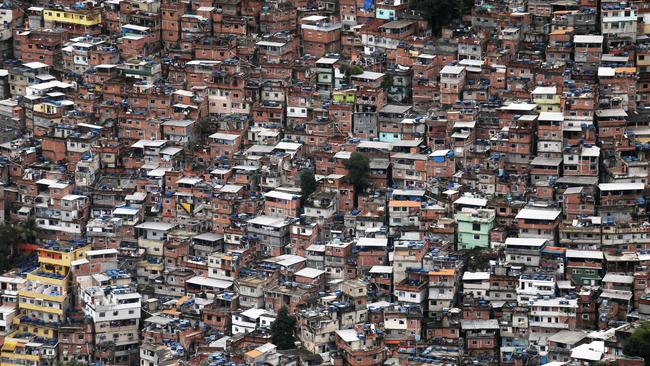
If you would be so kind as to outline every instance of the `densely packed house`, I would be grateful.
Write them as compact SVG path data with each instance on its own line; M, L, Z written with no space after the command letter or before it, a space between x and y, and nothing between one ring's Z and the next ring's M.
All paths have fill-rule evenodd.
M72 0L14 0L0 4L0 266L0 366L104 365L109 366L330 366L592 366L597 365L644 366L644 359L623 352L628 339L650 319L650 221L647 201L650 191L650 1L467 0L441 29L432 26L440 17L426 8L441 0ZM274 333L293 318L288 345Z

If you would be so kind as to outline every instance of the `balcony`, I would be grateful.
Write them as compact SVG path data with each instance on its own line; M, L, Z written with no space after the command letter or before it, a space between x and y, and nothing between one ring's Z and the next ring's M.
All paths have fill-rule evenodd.
M70 265L70 261L69 257L67 258L62 258L49 257L41 255L39 255L39 262L44 264L55 265L53 266L69 267Z
M53 286L49 284L41 283L32 283L25 289L19 291L19 296L24 297L35 299L51 301L58 302L63 302L65 299L65 287Z
M45 272L38 268L31 272L27 274L27 280L30 281L43 283L61 287L62 288L66 288L69 281L69 276L50 272Z
M570 355L572 351L571 348L555 347L552 346L548 348L550 353L554 353Z
M63 309L50 307L42 305L42 301L36 301L36 303L32 304L31 303L21 302L19 303L19 307L20 309L31 310L39 312L56 314L57 315L62 316L64 312Z
M2 365L24 365L39 364L40 358L36 349L31 351L35 354L27 353L17 353L23 351L14 349L14 350L19 352L10 352L2 351Z
M16 325L32 325L36 327L46 327L56 329L58 330L58 327L61 325L57 322L51 322L36 318L27 316L22 316L19 318L14 318L13 323Z
M536 256L540 256L541 254L541 250L537 249L522 249L510 248L506 248L504 252L505 252L506 255L515 255Z
M65 11L48 11L43 12L45 21L48 22L52 22L72 24L84 26L92 26L101 24L101 16L99 12L95 13L90 13L86 14L69 12Z
M529 315L534 316L539 316L556 317L560 317L568 314L568 313L564 311L554 310L548 310L544 311L540 310L531 310L529 314Z
M430 288L454 288L456 287L456 283L453 281L439 281L433 282L429 281L428 286Z
M569 329L569 324L559 323L539 322L530 322L529 325L531 327L552 328L555 329Z

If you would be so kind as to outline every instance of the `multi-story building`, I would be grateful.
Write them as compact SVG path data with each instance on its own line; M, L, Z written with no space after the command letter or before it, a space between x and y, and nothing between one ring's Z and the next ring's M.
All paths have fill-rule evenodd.
M339 323L337 317L319 312L314 311L301 314L298 320L299 324L300 338L304 343L305 348L313 353L323 353L335 349L334 341L336 332L339 330Z
M100 3L63 0L0 4L0 246L0 365L50 366L73 362L117 366L179 366L187 362L217 366L234 364L371 366L486 365L520 366L611 363L640 366L642 360L625 356L625 340L650 314L650 227L647 215L650 156L650 8L647 1L579 0L575 3L540 0L485 0L459 7L451 23L430 21L417 1L389 0L192 0L108 0ZM296 319L293 339L272 337L271 326L285 310Z
M515 217L519 231L519 236L522 238L536 238L545 239L553 243L557 242L558 229L562 211L549 207L541 207L533 205L522 209L519 212Z
M289 238L291 221L283 217L281 218L270 216L259 216L252 219L247 222L247 229L248 235L258 240L262 245L262 252L268 255L282 255L285 251L285 246L289 244L290 236Z
M543 238L507 238L504 243L505 247L504 251L506 258L506 263L513 265L521 265L534 268L539 266L542 250L548 242L548 240Z
M639 204L643 198L642 195L646 185L642 183L602 183L597 186L600 193L600 198L599 213L606 217L606 221L611 222L622 222L629 221L638 214L644 212L644 206Z
M428 275L429 279L428 284L429 288L428 295L428 312L430 317L444 312L444 310L453 308L457 296L457 292L461 284L460 275L456 268L434 268L433 271L429 271Z
M465 249L486 248L490 247L490 233L495 223L495 219L496 215L494 210L486 209L480 209L476 210L469 208L463 208L461 212L455 214L455 218L457 222L457 246L459 250Z
M590 67L593 71L596 65L600 63L601 58L603 51L603 45L604 37L601 35L575 35L573 39L574 51L574 61L585 67Z
M38 267L31 272L27 274L27 281L22 289L18 291L18 305L19 313L16 318L17 324L15 332L6 338L5 342L16 337L16 343L28 342L20 347L16 347L10 352L2 351L2 357L10 363L15 363L22 359L47 364L53 363L58 357L58 339L59 325L65 321L69 307L72 303L72 295L71 270L73 262L83 258L90 247L85 241L70 243L65 242L55 242L47 244L38 250ZM29 357L24 358L25 347L30 348L29 340L36 340L36 348L32 350Z
M600 286L601 279L603 274L603 253L599 250L581 250L567 249L565 254L566 258L566 267L567 277L575 287L588 286Z
M560 96L557 91L557 87L536 87L531 93L531 97L532 103L536 104L539 111L542 112L560 112Z
M329 53L335 53L341 50L341 24L332 22L326 16L313 15L300 19L300 26L303 43L303 54L309 54L316 57L322 57Z
M576 317L577 299L555 298L545 298L539 299L529 300L528 304L529 310L529 327L531 334L545 334L554 333L560 330L576 330Z
M110 270L104 273L111 280L105 281L110 285L102 286L100 282L98 286L80 287L80 295L85 315L91 318L94 326L94 340L96 349L95 358L103 363L129 364L138 357L133 352L139 342L139 328L141 312L141 295L135 290L124 283L131 280L117 275L113 275L115 270ZM92 280L97 281L96 274Z
M381 335L364 332L360 333L355 329L344 329L336 331L336 348L342 351L342 361L349 365L356 366L365 366L380 365L385 356L386 350L384 346L384 341Z
M441 103L447 105L452 105L457 102L460 98L461 93L465 84L466 72L465 67L459 66L446 66L440 70L440 83Z
M554 298L556 291L556 280L552 275L544 274L524 274L519 277L519 283L517 289L517 300L520 305L524 305L529 302L535 300L538 296L542 296L544 298Z
M607 47L618 47L629 46L635 42L637 33L637 9L633 7L627 2L616 3L608 1L601 3L601 28L603 36L607 39Z
M44 24L46 28L57 29L61 29L70 34L79 36L88 35L96 36L100 34L101 30L101 8L88 8L84 7L75 9L69 8L59 9L55 8L45 9L43 13Z

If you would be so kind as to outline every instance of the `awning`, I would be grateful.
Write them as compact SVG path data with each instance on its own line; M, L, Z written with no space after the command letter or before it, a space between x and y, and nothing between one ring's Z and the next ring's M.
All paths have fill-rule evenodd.
M19 251L23 252L27 252L27 251L31 252L36 251L41 248L39 245L30 243L20 243L18 246Z
M2 351L11 351L15 350L16 346L17 346L16 342L8 341L6 339L2 347Z

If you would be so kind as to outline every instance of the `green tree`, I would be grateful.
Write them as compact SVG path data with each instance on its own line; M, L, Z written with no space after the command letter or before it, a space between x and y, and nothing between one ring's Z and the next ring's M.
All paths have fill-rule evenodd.
M478 248L473 248L467 251L467 259L466 263L469 271L482 271L488 269L489 265L490 256L485 248L480 248L476 247Z
M216 132L217 130L217 124L212 121L209 117L205 117L200 120L197 123L196 129L198 137L200 142L205 142L208 136Z
M0 224L0 271L5 271L13 268L15 259L18 257L18 246L22 243L36 243L40 230L37 225L34 217L29 217L26 221L16 224L7 224L9 223Z
M347 76L351 75L350 74L350 69L351 65L347 63L341 63L339 66L339 71L343 74Z
M356 75L360 74L364 72L364 70L361 66L357 65L353 65L348 63L342 63L339 67L339 71L343 74L345 75L346 80L349 85L350 83L350 78L352 75Z
M357 75L363 73L364 71L363 67L362 67L358 65L354 65L347 63L342 63L339 67L339 71L344 74L348 77L352 75Z
M355 189L353 207L356 208L358 204L358 195L370 185L370 161L364 154L357 152L353 152L348 160L343 163L348 172L346 176L347 180L352 184Z
M420 11L423 17L430 23L433 34L435 35L439 34L443 27L448 26L452 21L463 18L461 17L473 7L473 0L421 0L417 2L416 9Z
M16 255L18 251L18 245L21 242L20 237L20 232L13 226L8 224L0 225L0 270L4 271L10 269L13 264L13 260Z
M17 229L20 235L20 239L24 242L29 243L35 243L37 239L39 233L39 229L36 223L35 217L31 215L28 219L17 226Z
M394 84L394 80L392 75L388 74L386 74L381 84L381 88L387 92L389 92L391 88L392 88Z
M363 67L362 67L358 65L352 65L350 69L350 74L353 75L358 75L363 73L364 71Z
M72 361L66 362L60 361L55 364L58 366L84 366L88 365L88 364L77 361Z
M629 338L625 341L623 350L626 355L631 356L637 356L643 358L646 366L650 366L650 321L645 321L638 327L635 330Z
M295 339L294 334L296 323L295 317L291 316L287 307L283 306L278 313L276 320L271 325L272 343L280 350L291 349L295 347Z
M302 200L304 203L312 193L316 191L316 182L314 173L310 170L304 170L300 175L300 184L301 190Z

